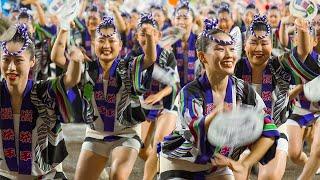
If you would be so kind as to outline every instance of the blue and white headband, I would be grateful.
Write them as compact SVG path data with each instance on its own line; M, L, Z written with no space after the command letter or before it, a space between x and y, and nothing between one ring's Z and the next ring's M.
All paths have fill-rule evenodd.
M16 24L16 34L20 34L20 36L24 39L24 43L21 49L15 52L9 52L6 46L8 41L1 42L2 49L5 55L15 56L19 56L20 55L28 48L31 43L32 45L32 40L30 38L28 33L28 29L26 24Z
M249 29L250 33L254 36L259 39L263 39L271 34L271 27L268 23L268 21L266 15L261 16L258 14L259 15L255 15L253 21L250 26ZM266 34L265 34L261 36L259 36L255 33L254 28L257 24L262 24L266 26Z
M142 13L140 19L139 24L138 22L138 27L142 27L143 24L150 24L154 27L157 27L157 23L153 17L151 13Z
M187 16L189 13L191 9L189 3L189 1L187 0L181 0L177 7L176 6L175 12L174 14L178 16ZM180 14L177 12L181 9L182 9L184 8L188 10L186 14Z
M115 34L117 33L117 29L116 29L113 17L109 16L105 16L102 18L102 22L97 26L96 30L99 35L107 38L111 37ZM114 28L114 32L110 34L106 35L105 35L101 32L101 28L104 27L109 27L109 26Z
M19 19L22 15L26 15L30 21L32 18L32 16L28 13L28 9L26 8L20 8L19 10L20 14L18 16Z
M232 45L234 44L234 40L233 40L232 36L231 36L228 34L231 39L231 41L226 41L215 38L214 36L210 34L210 31L215 29L218 30L220 30L217 28L218 24L218 20L216 19L205 19L204 23L205 25L204 29L201 35L204 37L205 37L211 40L216 42L217 44L222 45ZM222 29L221 31L223 32Z

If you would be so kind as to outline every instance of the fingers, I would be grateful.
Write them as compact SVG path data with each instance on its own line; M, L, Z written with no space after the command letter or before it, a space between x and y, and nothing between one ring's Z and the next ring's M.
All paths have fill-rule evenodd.
M83 62L84 60L84 56L80 49L81 48L79 48L75 46L71 46L69 49L69 56L71 61L78 62Z

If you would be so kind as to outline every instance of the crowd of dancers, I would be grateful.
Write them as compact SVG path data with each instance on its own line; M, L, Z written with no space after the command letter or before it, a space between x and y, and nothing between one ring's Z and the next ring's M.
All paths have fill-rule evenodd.
M20 4L15 4L0 20L1 43L0 122L0 179L68 179L63 171L62 165L68 153L63 135L62 123L87 123L85 136L73 178L77 180L99 179L101 173L107 165L110 180L129 179L137 157L142 158L145 162L142 180L159 179L249 179L253 167L260 169L257 175L259 180L282 180L286 169L287 159L304 168L298 180L310 180L320 172L320 108L318 91L320 70L320 9L312 19L304 18L290 11L290 1L241 1L241 5L236 1L202 1L190 2L186 0L165 2L155 1L146 5L144 9L132 8L129 12L124 10L122 0L108 1L108 6L99 1L75 0L66 1L64 7L70 6L69 11L52 14L47 6L36 0L22 0ZM242 119L241 108L256 112L251 123L262 125L257 137L253 137L257 128L253 128ZM232 123L225 126L220 114L228 115L239 112L231 119ZM216 144L223 138L213 132L226 136L229 144Z

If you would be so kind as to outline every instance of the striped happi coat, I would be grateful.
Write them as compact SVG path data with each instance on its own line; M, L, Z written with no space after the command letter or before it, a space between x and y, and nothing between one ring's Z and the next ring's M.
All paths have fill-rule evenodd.
M66 92L63 82L63 77L58 77L60 78L34 83L31 92L31 100L32 104L37 110L38 117L33 119L34 127L32 131L32 176L36 179L40 177L43 179L61 179L65 178L63 172L58 172L55 168L58 164L62 163L68 154L62 132L61 123L73 121L70 104L67 99ZM0 179L4 178L3 176L13 177L17 176L13 172L9 172L4 155L2 147L3 145L1 136L0 137ZM3 89L5 81L2 81L0 85ZM1 134L1 128L0 133Z
M214 151L238 161L240 154L248 147L242 147L234 149L227 147L219 147L211 145L208 141L206 132L204 128L204 123L206 116L205 92L200 82L198 77L196 80L190 83L183 88L178 95L175 105L178 107L178 121L176 130L161 143L159 151L161 151L161 155L171 158L175 158L184 160L199 164L205 164L210 163L210 158L213 158ZM235 96L236 98L233 104L236 103L236 104L240 103L256 107L263 107L265 106L259 95L246 83L242 80L232 76L231 78L233 82L233 90L232 94L236 93ZM262 136L267 137L278 137L279 134L269 115L265 114L263 131ZM275 146L272 147L265 157L260 162L264 164L274 157Z

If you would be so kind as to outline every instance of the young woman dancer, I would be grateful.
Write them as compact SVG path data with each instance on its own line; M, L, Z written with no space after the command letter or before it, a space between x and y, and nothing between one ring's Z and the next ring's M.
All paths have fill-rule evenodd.
M235 72L237 77L252 85L256 91L260 94L266 106L265 112L274 118L273 119L279 128L286 120L285 116L289 99L289 86L292 75L291 69L292 67L291 62L297 62L304 61L308 55L309 51L308 48L311 43L311 38L308 32L303 26L307 23L301 19L298 19L296 24L297 28L297 47L291 52L279 57L272 57L271 54L272 48L271 27L268 23L267 17L263 16L255 15L254 19L247 33L245 46L246 58L242 58L237 64ZM278 138L276 154L275 158L266 165L260 165L258 179L281 179L284 174L286 166L286 162L288 151L288 136L285 131L281 131L280 140Z
M35 65L35 48L27 29L27 25L20 24L16 26L16 34L12 37L8 37L2 44L0 66L1 64L1 73L4 78L0 85L0 99L1 104L0 129L1 134L0 139L0 179L36 179L40 178L49 179L67 179L61 168L61 163L67 156L67 152L61 128L61 122L68 122L73 120L70 105L67 100L66 91L74 86L80 81L81 73L81 65L83 60L83 56L80 50L73 48L70 54L70 62L65 74L55 79L37 82L28 79L29 70Z
M153 179L156 173L157 167L157 144L163 140L164 136L169 135L173 130L175 126L176 114L173 110L173 105L177 92L179 84L178 73L177 73L175 56L172 51L163 49L158 45L156 46L157 58L155 65L165 70L173 73L172 78L178 77L171 80L174 81L172 86L164 84L156 80L152 80L151 85L151 89L144 94L140 99L142 107L145 111L147 121L143 122L141 126L141 134L144 146L141 150L140 156L145 160L146 160L144 172L144 180ZM144 51L146 51L146 36L142 29L146 26L151 25L157 30L157 35L155 38L156 43L160 40L161 34L157 23L150 14L142 14L140 21L137 28L137 40Z
M202 76L185 86L178 95L177 100L177 107L179 116L177 124L177 128L162 144L160 155L160 179L180 178L191 179L234 179L233 173L236 179L245 179L249 168L255 163L260 160L265 163L273 158L272 153L264 158L263 157L279 135L275 125L272 122L270 115L264 112L264 129L261 136L251 147L252 151L243 161L236 161L245 148L234 149L224 146L220 147L212 145L208 142L207 135L211 132L208 132L208 128L214 117L222 111L229 111L237 108L237 104L245 104L253 107L258 111L263 111L264 104L261 98L248 84L233 76L236 60L234 42L229 34L221 30L216 28L214 21L206 20L206 27L203 33L199 37L197 41L197 54L205 68L205 72ZM224 164L220 164L221 161L228 162ZM226 157L231 157L233 160Z
M81 86L82 95L84 100L84 109L90 112L86 120L90 125L86 131L86 137L82 147L76 170L75 179L98 179L108 160L111 156L111 171L109 177L112 179L128 179L139 151L141 144L138 134L137 124L146 119L143 117L137 117L139 108L131 108L131 96L135 93L140 94L145 92L147 86L151 80L151 75L152 69L148 69L146 73L142 71L153 65L156 60L156 46L154 38L156 35L156 30L150 25L144 26L141 30L146 36L144 55L129 60L119 59L119 53L122 47L122 43L114 22L113 18L109 17L104 17L101 24L97 28L97 32L95 42L95 53L97 57L96 61L88 62L89 66L83 76L84 82ZM55 58L57 65L63 67L67 64L67 60L63 54L65 47L58 44L66 45L67 31L61 31L57 39L56 52L60 52L59 56Z
M197 35L192 32L192 29L194 17L194 13L187 1L182 1L175 10L174 14L174 18L173 22L174 26L179 27L186 30L181 40L179 40L174 44L172 46L175 57L177 61L177 66L179 74L180 80L180 87L182 87L188 83L194 80L196 72L196 63L197 57L195 43L196 43Z

